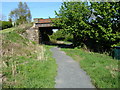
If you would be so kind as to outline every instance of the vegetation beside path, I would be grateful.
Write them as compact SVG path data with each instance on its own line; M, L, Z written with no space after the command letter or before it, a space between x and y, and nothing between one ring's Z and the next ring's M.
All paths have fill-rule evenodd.
M0 32L0 38L2 41L0 42L1 46L2 46L0 50L1 54L0 67L2 67L2 69L0 71L0 77L3 81L2 87L5 88L53 88L55 84L54 80L56 75L56 68L57 68L56 64L55 59L52 58L52 54L51 53L48 46L44 46L36 44L36 43L25 38L24 38L22 34L26 31L24 30L30 27L30 25L27 25L23 28L19 27L11 28L1 31Z
M97 53L89 52L86 51L81 49L67 49L63 48L65 49L61 49L66 52L66 54L70 56L75 60L78 62L79 62L81 68L83 68L91 78L93 84L98 88L117 88L119 87L120 89L119 79L120 81L120 70L118 66L118 63L120 66L120 61L112 59L112 58L106 55Z

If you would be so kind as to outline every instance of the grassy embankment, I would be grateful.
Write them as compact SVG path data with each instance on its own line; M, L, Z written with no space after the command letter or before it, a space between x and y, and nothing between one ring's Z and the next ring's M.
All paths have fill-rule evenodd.
M1 38L2 42L0 42L2 47L1 54L2 60L0 60L0 64L2 68L0 71L1 79L2 77L3 81L2 87L5 88L53 88L55 83L54 81L56 74L56 68L57 68L55 60L52 57L52 55L50 51L49 52L49 47L36 44L36 43L27 39L20 35L20 34L25 32L25 29L29 28L30 26L25 27L23 28L19 27L11 28L1 31L0 32L0 40Z
M86 51L81 49L61 49L66 52L66 54L70 56L75 60L78 62L79 62L81 68L83 68L91 78L93 84L98 88L117 88L119 87L120 89L120 68L118 68L118 65L120 65L120 61L112 59L113 58L106 55L97 53L89 52Z

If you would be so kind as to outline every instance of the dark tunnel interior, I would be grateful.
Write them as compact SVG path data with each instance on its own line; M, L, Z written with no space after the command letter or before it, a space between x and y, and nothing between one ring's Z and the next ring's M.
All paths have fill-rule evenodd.
M43 27L39 28L39 43L42 44L46 44L50 42L49 34L50 35L54 34L53 33L53 30L52 29L54 28L48 27Z

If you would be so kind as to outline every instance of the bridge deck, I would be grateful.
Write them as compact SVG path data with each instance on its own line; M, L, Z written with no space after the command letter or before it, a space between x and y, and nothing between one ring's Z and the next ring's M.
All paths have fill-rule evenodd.
M52 27L52 24L51 26L52 22L51 19L42 19L36 18L34 19L35 25L35 27Z
M34 20L35 24L34 24L36 28L46 28L57 29L61 29L58 27L53 27L52 24L53 22L51 21L55 19L56 18L52 18L52 20L50 19L45 19L35 18Z

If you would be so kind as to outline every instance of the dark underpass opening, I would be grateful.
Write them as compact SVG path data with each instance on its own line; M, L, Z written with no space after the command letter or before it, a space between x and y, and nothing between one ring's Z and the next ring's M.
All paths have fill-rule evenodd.
M35 22L34 26L37 27L39 31L37 35L37 40L39 43L40 44L54 45L60 46L63 47L61 46L66 47L70 47L72 46L64 43L61 44L60 42L59 44L57 40L50 40L49 36L53 34L53 32L55 29L59 30L63 28L59 27L54 27L52 24L54 23L51 21L56 19L57 18L52 18L52 20L51 19L47 19L35 18L34 21Z
M39 27L39 42L40 44L44 44L48 45L57 46L61 48L74 48L73 45L74 44L69 44L59 43L51 42L49 36L50 35L54 34L53 33L53 29L57 29L59 28L47 27Z
M54 34L53 33L53 29L57 29L56 28L50 27L39 27L39 43L42 44L49 44L50 42L49 34L50 35Z

